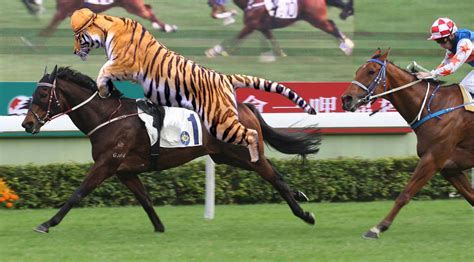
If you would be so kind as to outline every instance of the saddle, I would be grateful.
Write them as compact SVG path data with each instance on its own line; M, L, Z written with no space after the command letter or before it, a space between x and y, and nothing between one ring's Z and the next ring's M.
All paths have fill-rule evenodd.
M161 128L162 130L165 115L165 111L163 107L155 105L149 101L144 99L140 99L136 101L137 107L145 113L153 117L153 126L157 132L156 143L151 145L150 154L150 170L157 170L157 167L155 166L158 155L159 157L160 145L160 139L159 139Z
M464 107L466 111L474 112L474 99L473 94L471 94L460 84L459 83L459 87L463 97L463 103L465 104Z

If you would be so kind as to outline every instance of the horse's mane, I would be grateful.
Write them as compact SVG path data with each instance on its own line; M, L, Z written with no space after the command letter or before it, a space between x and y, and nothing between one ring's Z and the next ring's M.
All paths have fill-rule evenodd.
M412 72L405 69L401 67L400 67L394 63L394 62L390 60L385 60L389 63L393 65L399 69L411 75L415 75L413 74L417 72L416 71ZM432 84L438 85L439 84L444 84L447 82L434 79L423 79L424 82L428 82ZM382 56L380 55L382 54L377 54L373 56L372 59L377 59Z
M83 88L87 88L89 90L94 92L98 90L96 82L90 77L68 67L60 67L58 70L57 74L57 78L67 81L73 82L74 83ZM111 97L118 98L122 97L123 95L118 89L114 88L111 92Z

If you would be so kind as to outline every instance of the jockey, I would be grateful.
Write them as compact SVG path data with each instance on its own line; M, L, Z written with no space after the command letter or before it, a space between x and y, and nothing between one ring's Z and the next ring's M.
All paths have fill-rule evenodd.
M227 11L225 7L227 0L208 0L208 4L212 9L211 13L211 17L215 19L223 19L223 24L224 26L229 25L235 22L235 19L232 17L238 14L236 10Z
M474 32L467 29L460 29L458 30L454 22L448 18L438 18L433 24L431 28L431 37L427 40L434 40L443 48L447 50L443 62L435 69L428 72L420 72L416 74L419 79L423 79L449 75L455 72L462 64L466 63L474 67ZM474 69L461 81L460 85L462 86L474 96Z

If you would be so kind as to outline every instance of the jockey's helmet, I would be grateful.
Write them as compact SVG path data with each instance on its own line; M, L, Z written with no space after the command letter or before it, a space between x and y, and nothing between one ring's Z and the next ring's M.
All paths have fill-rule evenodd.
M430 40L435 40L447 37L452 34L456 32L457 30L456 24L450 19L448 18L439 18L434 21L434 22L431 27L431 36L427 39Z
M89 9L87 8L82 8L84 9L77 10L72 14L70 23L73 30L75 34L79 33L92 24L97 15Z

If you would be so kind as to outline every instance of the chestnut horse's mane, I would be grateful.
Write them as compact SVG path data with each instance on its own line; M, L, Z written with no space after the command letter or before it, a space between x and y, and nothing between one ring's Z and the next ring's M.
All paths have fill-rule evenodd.
M431 82L429 83L437 85L440 84L444 84L447 82L443 81L434 79L425 79L422 81L427 82ZM399 66L394 63L390 60L385 60L389 63L393 65L399 69L411 75L412 75L416 72L411 72L406 69ZM377 54L373 56L372 55L372 59L378 59L380 56L381 58L381 54Z

